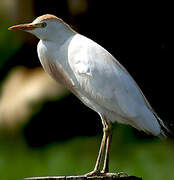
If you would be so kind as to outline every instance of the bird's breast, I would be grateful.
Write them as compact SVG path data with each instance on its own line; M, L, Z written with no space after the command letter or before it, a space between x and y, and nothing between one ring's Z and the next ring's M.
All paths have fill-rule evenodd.
M46 47L46 50L45 47L39 47L38 50L38 55L41 63L45 71L54 79L65 87L71 91L75 94L77 94L74 83L72 79L66 71L65 66L60 63L59 58L60 57L54 58L56 57L51 57L47 51L48 51Z

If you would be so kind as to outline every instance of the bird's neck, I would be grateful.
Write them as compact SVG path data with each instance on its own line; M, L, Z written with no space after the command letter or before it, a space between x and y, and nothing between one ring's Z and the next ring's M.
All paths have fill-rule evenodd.
M50 37L49 35L49 40L50 40L57 43L58 44L62 44L67 41L70 37L75 35L77 33L73 30L72 30L70 26L66 24L62 23L58 25L57 25L54 32L51 32Z
M75 78L71 69L68 62L68 51L69 45L71 41L74 36L69 36L69 38L60 38L58 42L57 41L53 41L41 40L40 41L38 45L38 52L39 58L43 67L45 70L47 72L56 80L62 84L69 89L73 91L72 89L74 85L74 80Z
M42 55L41 56L40 59L41 61L45 61L44 59L46 58L47 60L55 64L59 64L61 66L65 68L69 68L68 65L68 50L69 44L74 36L75 35L70 35L68 32L68 34L60 36L59 35L61 34L58 34L58 38L56 40L56 37L53 41L47 40L40 40L39 44L38 45L38 54Z

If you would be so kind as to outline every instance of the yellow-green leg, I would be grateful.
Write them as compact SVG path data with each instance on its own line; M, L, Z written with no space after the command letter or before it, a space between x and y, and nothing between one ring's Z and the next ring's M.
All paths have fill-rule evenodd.
M112 134L112 125L113 124L109 123L108 122L106 132L107 136L106 149L104 162L103 169L101 172L104 173L108 173L109 171L109 156L111 144Z
M109 170L109 154L111 141L112 133L112 124L107 122L106 119L102 118L103 130L103 137L102 139L100 148L96 163L95 167L93 171L86 174L88 176L95 176L99 175L97 176L107 173ZM104 170L100 171L101 160L102 162L103 153L106 146L106 149L104 163L103 169Z

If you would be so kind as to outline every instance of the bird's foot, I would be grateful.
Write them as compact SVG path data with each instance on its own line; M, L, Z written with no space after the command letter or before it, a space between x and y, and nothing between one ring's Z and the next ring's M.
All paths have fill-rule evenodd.
M102 173L105 175L103 176L115 178L118 177L128 177L128 174L124 172L120 172L116 173Z
M101 176L101 172L98 170L94 170L86 174L85 175L85 176L90 177Z
M99 176L100 178L100 176L111 177L115 178L116 177L127 177L128 175L127 174L123 172L116 173L112 173L96 170L94 170L88 173L84 175L86 176L89 177L95 177Z

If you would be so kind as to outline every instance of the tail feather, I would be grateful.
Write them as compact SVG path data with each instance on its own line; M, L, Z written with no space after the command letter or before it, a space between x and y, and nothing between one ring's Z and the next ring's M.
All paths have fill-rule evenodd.
M174 133L170 130L168 126L164 124L163 120L160 118L159 119L158 115L154 112L153 111L154 115L158 121L161 127L161 134L160 132L159 137L163 139L169 137L170 137L174 138Z

